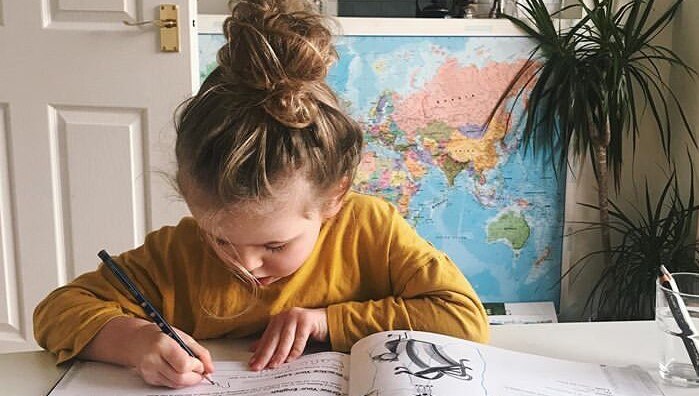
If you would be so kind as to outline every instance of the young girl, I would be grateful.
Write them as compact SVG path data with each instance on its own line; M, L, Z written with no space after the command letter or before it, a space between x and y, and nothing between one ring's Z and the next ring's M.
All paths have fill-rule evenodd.
M173 227L165 227L148 235L144 244L115 258L197 355L194 359L154 325L104 265L49 294L33 314L37 343L58 355L59 363L75 357L135 367L147 383L177 388L201 382L202 374L214 372L209 352L193 339L261 334L249 364L253 370L279 366L300 356L309 340L329 343L334 351L348 351L354 342L371 333L391 329L408 329L432 331L484 342L489 336L484 308L466 279L446 256L417 235L391 205L379 199L348 191L361 154L362 136L361 128L340 110L337 99L324 80L329 67L337 56L322 17L308 11L293 11L281 0L242 0L223 25L228 42L218 52L218 65L195 96L185 103L178 117L176 152L178 171L176 181L192 215Z

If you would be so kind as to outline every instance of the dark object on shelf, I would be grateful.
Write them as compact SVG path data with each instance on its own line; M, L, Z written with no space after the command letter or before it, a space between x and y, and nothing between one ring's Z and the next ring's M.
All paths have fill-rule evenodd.
M448 9L446 0L431 0L431 3L423 8L420 8L420 0L416 0L416 17L423 18L445 18L450 17L450 10Z
M475 14L475 10L474 5L477 0L453 0L451 10L451 16L454 18L473 18Z
M493 3L491 9L489 13L489 18L501 18L501 17L503 13L503 7L502 0L493 0Z
M365 0L361 1L357 0L337 0L337 16L342 17L373 17L396 18L414 18L416 14L416 10L414 1L408 0ZM422 0L424 4L428 4L428 0Z

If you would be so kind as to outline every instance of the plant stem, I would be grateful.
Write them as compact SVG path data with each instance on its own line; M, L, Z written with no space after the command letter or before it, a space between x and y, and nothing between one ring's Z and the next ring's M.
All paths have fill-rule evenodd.
M610 129L609 118L607 117L604 130L602 131L602 136L597 135L597 139L594 140L594 145L597 173L596 175L598 187L599 218L601 226L601 238L602 248L604 252L604 268L608 268L611 263L611 240L609 226L609 176L607 159L608 149L610 141Z

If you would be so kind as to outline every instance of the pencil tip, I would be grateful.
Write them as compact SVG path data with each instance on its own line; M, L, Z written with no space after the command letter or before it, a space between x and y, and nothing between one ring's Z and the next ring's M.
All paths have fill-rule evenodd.
M203 375L206 380L212 385L215 385L214 381L210 378L209 374L205 374Z

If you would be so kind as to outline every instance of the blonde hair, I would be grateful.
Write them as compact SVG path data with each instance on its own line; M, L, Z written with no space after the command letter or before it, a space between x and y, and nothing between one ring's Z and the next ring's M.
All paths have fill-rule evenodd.
M243 0L234 4L232 12L223 25L227 42L217 53L218 67L206 78L197 94L181 105L176 124L177 135L176 154L178 165L177 181L181 190L183 179L191 182L221 207L240 201L259 201L272 195L274 183L300 171L320 193L338 185L345 179L351 181L359 162L362 144L361 128L340 109L337 98L325 81L329 68L338 57L326 19L306 6L296 10L291 6L300 3L281 0Z

